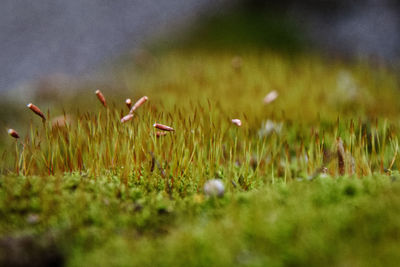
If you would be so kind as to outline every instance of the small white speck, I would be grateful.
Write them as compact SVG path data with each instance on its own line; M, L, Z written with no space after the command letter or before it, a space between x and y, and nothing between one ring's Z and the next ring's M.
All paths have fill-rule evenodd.
M240 119L233 119L231 120L233 124L237 125L239 128L242 124L242 123Z
M272 102L277 99L278 95L278 92L274 90L270 92L264 97L264 100L263 100L265 104L268 104Z
M224 194L225 189L224 186L223 182L219 179L211 179L206 182L204 186L204 191L206 195L211 196L215 196L222 197Z

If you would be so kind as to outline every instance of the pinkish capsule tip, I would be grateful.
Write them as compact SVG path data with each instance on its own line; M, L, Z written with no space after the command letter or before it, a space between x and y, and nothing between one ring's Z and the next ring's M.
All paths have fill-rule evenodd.
M31 103L27 104L27 107L31 110L36 114L42 118L44 120L46 120L46 118L44 114L38 107Z
M17 139L19 138L19 134L13 129L8 129L8 131L7 131L10 136Z
M134 115L133 114L129 114L127 115L122 118L121 119L121 123L124 123L132 119Z
M233 119L231 120L233 124L237 125L239 128L242 124L242 123L240 119Z
M148 97L146 96L144 96L138 100L133 106L130 111L130 113L132 113L147 101L148 101Z
M154 123L153 126L154 127L161 130L166 131L175 131L172 127L157 123Z
M268 104L274 101L278 98L279 95L277 91L273 90L274 91L269 92L264 98L263 100L265 104Z
M131 109L132 103L131 99L129 98L128 97L125 101L126 104L129 110Z
M95 93L97 97L104 107L108 106L106 105L106 101L104 96L100 90L96 90Z

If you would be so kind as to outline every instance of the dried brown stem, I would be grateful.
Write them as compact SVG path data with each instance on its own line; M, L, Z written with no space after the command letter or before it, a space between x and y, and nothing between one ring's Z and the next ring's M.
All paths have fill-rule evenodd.
M337 149L338 165L339 173L341 176L345 175L345 153L343 145L343 142L341 138L339 137L336 144Z

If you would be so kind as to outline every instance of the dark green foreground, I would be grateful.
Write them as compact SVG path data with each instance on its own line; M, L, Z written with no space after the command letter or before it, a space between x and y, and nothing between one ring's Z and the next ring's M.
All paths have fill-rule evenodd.
M313 181L295 181L287 184L277 183L249 192L234 191L219 199L205 198L199 194L180 199L163 193L149 193L139 184L126 187L111 176L94 179L77 175L62 177L0 177L0 228L2 237L0 241L0 266L32 264L30 266L65 264L72 266L155 266L234 266L396 266L400 260L400 177L395 175L372 177L362 179L345 177L339 179L319 178Z

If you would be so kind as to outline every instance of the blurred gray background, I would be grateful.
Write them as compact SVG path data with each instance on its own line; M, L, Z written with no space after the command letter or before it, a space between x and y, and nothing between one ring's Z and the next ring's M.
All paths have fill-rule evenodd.
M1 0L0 13L0 91L17 88L23 84L56 74L77 75L90 74L107 62L134 48L139 48L148 41L160 35L175 35L180 31L184 32L191 25L197 25L205 21L211 21L194 37L206 43L217 39L223 50L226 43L221 42L221 36L228 36L227 42L236 42L234 37L238 36L238 42L254 42L259 47L281 47L284 42L291 50L296 49L297 40L302 48L316 49L326 53L350 57L372 57L389 62L396 62L400 54L400 40L399 1L389 0L319 1L263 1L259 0L247 1L175 0L161 1L147 0L36 0ZM248 15L228 16L232 13L238 14L244 12ZM270 22L269 17L280 18ZM296 31L292 37L291 30ZM289 25L286 29L281 25Z
M72 75L91 72L98 65L118 56L126 50L142 45L147 39L163 31L169 31L183 23L188 23L204 11L214 6L211 0L170 0L166 1L144 0L39 0L32 1L25 0L2 0L0 6L0 90L5 90L18 86L19 83L39 78L51 74L63 73Z

